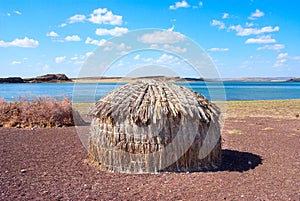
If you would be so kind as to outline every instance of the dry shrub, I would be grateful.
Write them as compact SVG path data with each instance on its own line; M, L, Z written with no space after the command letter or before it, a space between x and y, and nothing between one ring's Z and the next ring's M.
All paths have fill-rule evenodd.
M72 112L72 103L68 98L64 98L59 100L51 97L44 97L30 98L32 99L21 97L18 101L14 102L7 102L2 98L0 98L0 126L9 127L17 127L22 128L31 127L50 127L73 126L74 122Z

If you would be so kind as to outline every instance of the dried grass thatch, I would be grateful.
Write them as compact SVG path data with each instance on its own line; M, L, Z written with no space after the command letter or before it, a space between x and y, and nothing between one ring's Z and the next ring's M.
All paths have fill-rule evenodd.
M215 168L220 161L221 157L221 142L219 118L220 113L218 108L201 95L193 91L183 87L158 81L150 80L140 80L136 82L127 84L113 91L97 102L90 112L93 117L89 139L89 156L92 161L99 162L102 166L111 171L142 173L164 171L195 171L205 169Z

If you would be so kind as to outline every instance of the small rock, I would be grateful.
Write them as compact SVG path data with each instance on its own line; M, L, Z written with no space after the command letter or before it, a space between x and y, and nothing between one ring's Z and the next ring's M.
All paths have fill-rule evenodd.
M250 161L247 162L249 163L247 164L252 165L252 162Z
M297 114L296 116L298 119L299 115L299 114Z
M17 128L21 128L21 124L17 124L16 127Z
M30 129L33 130L34 130L38 128L36 125L35 126Z
M20 172L22 173L26 173L27 171L27 169L21 169Z
M44 191L40 194L45 195L49 193L50 192L46 190Z
M127 190L130 190L129 186L128 188L127 186Z

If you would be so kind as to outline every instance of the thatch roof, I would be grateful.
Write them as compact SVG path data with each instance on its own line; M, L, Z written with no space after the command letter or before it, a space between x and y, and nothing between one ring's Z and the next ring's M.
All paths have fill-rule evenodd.
M128 119L133 123L139 125L148 125L156 122L168 117L168 119L173 118L177 118L178 116L196 118L201 120L204 122L209 123L211 119L211 115L219 113L217 108L212 104L203 96L196 92L184 87L173 84L167 84L167 83L154 80L140 80L136 82L127 84L113 91L98 101L89 113L94 117L101 118L111 118L117 122L125 120L123 119Z
M152 172L162 168L173 167L170 169L183 170L191 168L194 170L204 166L213 166L220 158L220 153L221 149L219 121L218 122L219 109L202 95L184 87L154 80L141 80L127 84L111 92L97 102L94 107L90 110L90 114L93 118L89 143L89 155L95 160L108 166L110 170L127 171L128 169L124 163L132 164L132 161L138 160L139 168L134 167L130 167L130 171ZM149 154L158 152L154 158L159 164L153 170L149 161L145 161L145 157L137 158L141 154ZM218 134L208 139L208 144L215 141L212 147L207 146L204 141L209 129ZM123 153L118 153L111 151L114 147L125 152ZM167 156L168 160L165 159L167 152L174 152L173 156ZM204 151L200 149L202 145L207 147ZM162 151L166 146L168 150ZM170 164L177 160L176 164ZM198 158L202 153L203 157Z

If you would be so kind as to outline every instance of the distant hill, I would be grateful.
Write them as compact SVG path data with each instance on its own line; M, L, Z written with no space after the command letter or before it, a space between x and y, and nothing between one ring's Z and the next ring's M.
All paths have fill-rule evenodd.
M20 77L16 77L0 78L0 83L50 83L67 82L72 82L72 80L68 78L65 74L45 74L47 75L38 76L34 78L28 78L24 79Z
M288 82L300 82L300 78L293 78L288 80L286 81Z
M24 83L24 80L20 77L10 77L6 78L0 78L0 83Z
M23 80L27 83L48 83L65 82L71 82L72 80L68 78L65 74L45 74L47 75L38 76L34 78L28 78Z
M284 82L288 80L292 79L292 77L254 77L250 78L225 78L209 79L205 81L214 81L231 82L263 82Z

